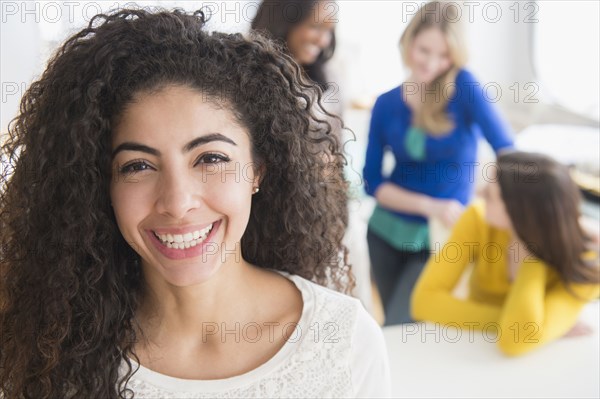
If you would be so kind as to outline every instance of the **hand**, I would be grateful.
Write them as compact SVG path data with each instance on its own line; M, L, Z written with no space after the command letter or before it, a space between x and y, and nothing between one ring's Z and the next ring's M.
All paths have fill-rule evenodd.
M593 333L594 332L593 328L586 324L580 321L577 321L575 325L566 333L563 336L563 338L569 337L573 337L589 335Z
M432 217L437 219L441 221L446 228L450 228L454 225L461 215L465 207L458 201L453 199L448 200L446 199L434 199L430 207L428 217Z

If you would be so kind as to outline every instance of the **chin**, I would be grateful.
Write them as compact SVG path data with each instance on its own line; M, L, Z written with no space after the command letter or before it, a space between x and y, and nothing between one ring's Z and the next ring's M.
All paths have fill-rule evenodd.
M220 269L221 265L219 262L212 262L209 260L203 263L199 258L197 261L168 267L162 266L162 270L159 271L160 277L170 285L182 288L195 285L202 284L214 278Z
M217 270L204 270L202 271L197 271L182 273L173 274L168 276L163 276L171 285L182 288L196 285L205 283L213 278Z

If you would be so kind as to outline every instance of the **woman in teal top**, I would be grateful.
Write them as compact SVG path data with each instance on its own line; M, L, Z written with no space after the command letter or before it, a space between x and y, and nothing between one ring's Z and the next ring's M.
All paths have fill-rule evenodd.
M449 227L457 220L473 193L478 140L482 133L496 152L513 146L512 134L509 127L499 116L482 86L472 74L464 68L466 60L456 8L440 2L432 2L421 8L411 21L402 36L400 43L404 63L412 72L405 83L379 96L373 108L364 171L366 192L377 199L377 205L371 217L367 236L373 273L384 307L387 325L412 321L409 312L410 293L429 255L429 235L427 219L436 218ZM383 177L381 169L385 149L394 153L396 165L390 177Z

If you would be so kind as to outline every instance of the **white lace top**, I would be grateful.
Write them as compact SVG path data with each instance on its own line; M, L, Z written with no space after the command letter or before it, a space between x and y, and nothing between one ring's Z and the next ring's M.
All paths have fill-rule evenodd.
M155 372L141 365L126 386L133 391L136 398L241 398L258 397L281 398L302 397L306 398L357 397L390 397L390 379L388 358L382 331L358 300L311 282L301 277L280 272L294 283L302 293L303 305L302 314L295 331L281 349L267 362L247 373L225 379L211 380L192 380L176 378Z

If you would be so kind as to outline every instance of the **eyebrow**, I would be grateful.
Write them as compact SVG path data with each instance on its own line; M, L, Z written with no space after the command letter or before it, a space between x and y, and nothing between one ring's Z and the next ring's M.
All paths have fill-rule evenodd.
M213 133L196 138L184 146L182 150L184 152L188 152L199 146L215 141L221 141L232 145L237 146L235 142L229 138L219 133ZM155 156L159 156L161 155L160 151L146 145L134 142L124 142L115 148L112 153L112 159L121 151L133 151L144 152Z

